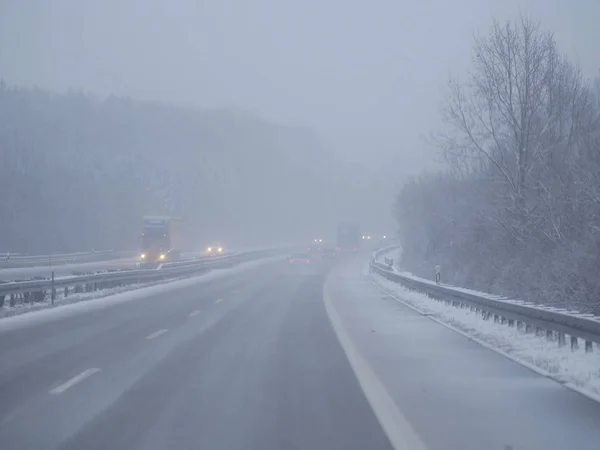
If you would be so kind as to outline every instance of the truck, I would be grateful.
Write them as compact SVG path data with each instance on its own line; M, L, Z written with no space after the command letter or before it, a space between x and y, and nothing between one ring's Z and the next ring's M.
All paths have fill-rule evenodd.
M359 250L362 238L360 230L360 226L356 223L347 223L345 224L341 224L338 226L337 237L337 241L338 251L343 252L356 252Z
M180 237L180 219L166 216L145 216L143 219L141 238L140 259L144 262L148 262L152 263L179 260L181 256Z

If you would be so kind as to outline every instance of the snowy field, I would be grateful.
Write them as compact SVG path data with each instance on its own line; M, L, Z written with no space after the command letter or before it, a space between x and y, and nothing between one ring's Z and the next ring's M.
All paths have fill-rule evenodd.
M600 402L600 347L595 345L592 353L586 353L582 350L572 351L569 346L559 347L557 342L546 340L545 336L539 336L521 331L516 328L486 320L468 308L462 309L431 298L426 295L409 290L397 283L375 274L372 279L380 288L400 302L463 334L473 340L500 353L593 399Z

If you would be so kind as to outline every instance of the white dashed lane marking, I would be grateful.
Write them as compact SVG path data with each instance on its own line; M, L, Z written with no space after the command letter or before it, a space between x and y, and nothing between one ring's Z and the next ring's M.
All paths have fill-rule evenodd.
M160 336L168 331L167 329L161 329L147 336L146 339L150 340Z
M54 395L61 394L70 388L79 383L83 381L101 370L98 368L90 368L75 376L66 382L50 390L49 392Z

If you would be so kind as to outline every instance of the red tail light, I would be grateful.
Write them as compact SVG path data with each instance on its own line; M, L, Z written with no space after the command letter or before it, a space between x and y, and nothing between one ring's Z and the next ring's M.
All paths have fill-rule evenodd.
M308 263L311 261L308 259L305 261Z
M289 262L292 263L294 262L294 259L290 259Z

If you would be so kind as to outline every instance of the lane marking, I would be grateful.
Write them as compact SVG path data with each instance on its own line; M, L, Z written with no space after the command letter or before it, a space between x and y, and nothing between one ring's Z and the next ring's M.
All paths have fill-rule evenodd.
M50 390L49 393L55 395L61 394L70 388L86 379L91 376L100 371L100 368L90 368L75 376L66 382Z
M193 317L201 313L201 310L196 310L189 313L189 317Z
M323 293L323 299L329 320L341 346L368 401L385 434L388 438L394 450L427 450L426 446L412 427L371 367L355 346L348 334L337 311L328 294L328 283L326 282Z
M216 301L217 305L218 303L222 302L222 299L217 299Z
M165 329L161 329L147 336L146 339L150 340L155 338L167 332L169 330Z

